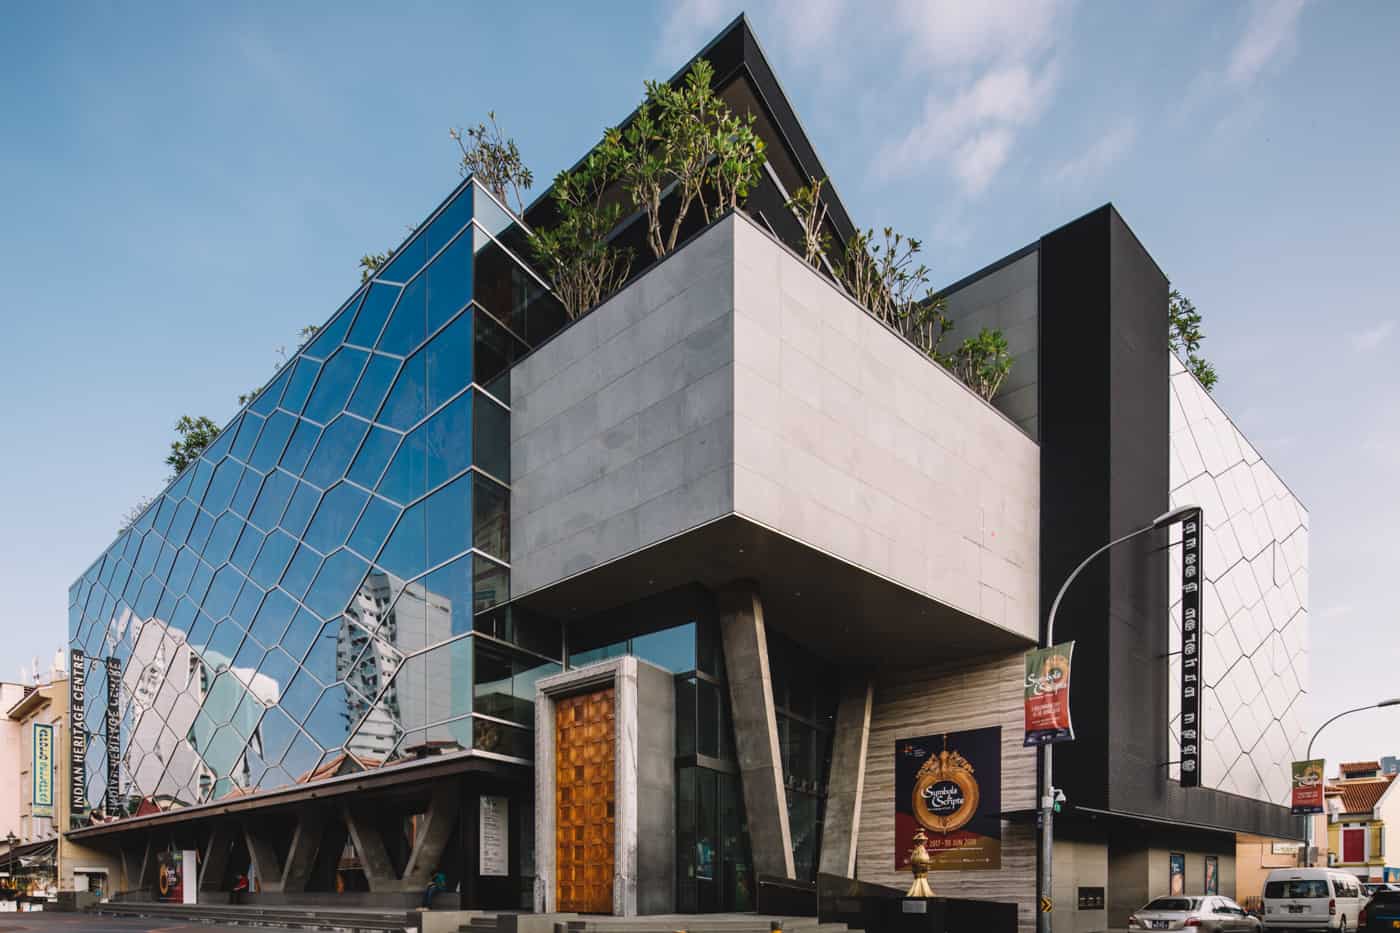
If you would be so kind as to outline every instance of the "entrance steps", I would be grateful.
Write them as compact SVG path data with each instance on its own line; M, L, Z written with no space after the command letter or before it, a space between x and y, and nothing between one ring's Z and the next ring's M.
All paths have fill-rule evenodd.
M418 927L417 911L285 906L229 905L225 904L187 905L157 902L129 901L115 901L97 905L92 912L108 916L182 920L187 922L235 926L266 927L284 930L326 931L330 933L397 933Z

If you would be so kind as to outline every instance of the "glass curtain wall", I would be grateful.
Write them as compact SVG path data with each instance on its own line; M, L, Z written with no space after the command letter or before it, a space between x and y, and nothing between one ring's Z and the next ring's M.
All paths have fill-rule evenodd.
M469 178L314 335L200 455L69 589L69 647L86 653L87 811L74 822L164 809L291 785L467 747L520 760L532 757L533 683L562 667L558 626L509 616L509 372L515 358L566 321L563 310L520 256L526 234L485 189ZM120 795L107 800L107 659L117 659Z
M798 880L815 881L819 860L838 693L832 688L839 676L836 670L792 641L770 630L768 637L769 655L796 875Z

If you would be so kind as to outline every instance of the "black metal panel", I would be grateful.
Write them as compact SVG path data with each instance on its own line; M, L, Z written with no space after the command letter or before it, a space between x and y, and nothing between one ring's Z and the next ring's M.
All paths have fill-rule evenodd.
M1063 581L1083 557L1111 539L1146 525L1168 508L1170 443L1166 277L1110 204L1044 237L1040 242L1041 528L1042 612L1046 612ZM1162 821L1203 830L1297 838L1299 827L1284 807L1207 788L1183 788L1168 776L1167 761L1177 755L1168 734L1168 680L1169 627L1165 532L1155 532L1119 546L1085 570L1069 590L1056 618L1055 640L1077 640L1073 710L1078 740L1055 748L1056 784L1065 790L1069 804L1132 820Z
M1084 557L1109 539L1110 473L1109 336L1108 211L1105 207L1046 236L1040 242L1040 297L1041 567L1041 608L1047 614L1062 583ZM1111 659L1104 621L1109 565L1101 561L1087 568L1068 591L1058 613L1054 638L1058 641L1077 639L1072 709L1078 740L1055 748L1056 783L1065 788L1072 804L1105 807L1108 801L1109 698L1107 672Z

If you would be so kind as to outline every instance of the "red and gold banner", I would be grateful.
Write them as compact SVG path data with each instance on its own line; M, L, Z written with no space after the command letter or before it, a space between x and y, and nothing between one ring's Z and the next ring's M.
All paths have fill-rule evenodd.
M1025 656L1024 700L1025 730L1023 745L1028 747L1058 742L1073 741L1074 737L1070 706L1070 676L1074 642L1070 641L1045 648L1028 651Z

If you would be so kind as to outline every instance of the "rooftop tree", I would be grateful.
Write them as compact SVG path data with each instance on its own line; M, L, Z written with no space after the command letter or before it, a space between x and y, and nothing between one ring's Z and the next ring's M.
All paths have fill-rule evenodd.
M599 146L573 171L565 171L556 176L550 194L559 219L551 228L535 230L530 242L532 252L553 283L556 294L570 317L575 318L597 304L622 285L630 271L633 257L630 250L614 246L607 238L621 219L623 206L606 196L616 179L617 169L605 148Z
M1218 375L1213 365L1198 353L1203 336L1200 329L1202 317L1190 300L1173 287L1169 294L1169 345L1171 350L1183 359L1185 366L1209 393L1218 381Z
M515 140L504 135L497 123L494 111L488 111L489 125L481 123L464 131L459 128L450 128L449 133L461 151L460 173L464 176L473 175L505 204L509 204L513 195L517 214L524 214L522 191L528 191L533 185L533 173L524 163Z

